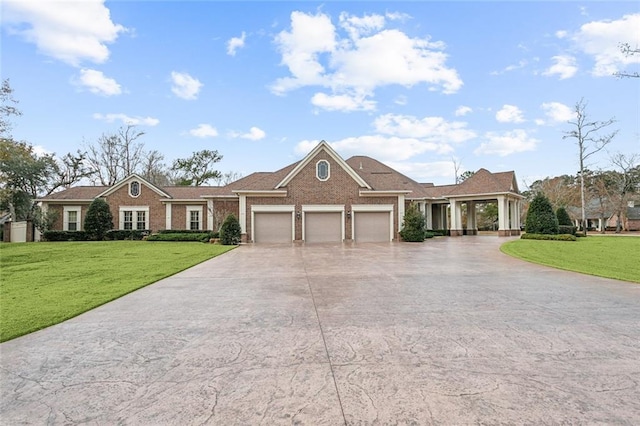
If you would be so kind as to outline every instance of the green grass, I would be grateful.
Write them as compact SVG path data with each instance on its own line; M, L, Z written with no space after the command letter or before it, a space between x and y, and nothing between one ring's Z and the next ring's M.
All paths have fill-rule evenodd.
M66 320L147 285L230 250L234 247L199 243L153 243L141 241L112 241L106 242L73 242L0 244L0 343Z
M640 283L640 237L604 236L590 236L573 242L530 240L516 240L505 243L501 247L501 251L509 255L528 261L556 268L609 278Z

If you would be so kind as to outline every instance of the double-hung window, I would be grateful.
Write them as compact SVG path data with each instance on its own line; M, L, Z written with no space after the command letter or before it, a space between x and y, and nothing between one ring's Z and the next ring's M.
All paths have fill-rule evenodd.
M202 213L203 209L202 206L186 206L186 229L193 230L203 230L203 222Z
M77 231L81 229L80 222L80 214L81 208L78 206L64 206L63 225L63 230L68 231Z
M119 218L119 229L128 230L149 230L149 207L145 206L124 206L120 207Z

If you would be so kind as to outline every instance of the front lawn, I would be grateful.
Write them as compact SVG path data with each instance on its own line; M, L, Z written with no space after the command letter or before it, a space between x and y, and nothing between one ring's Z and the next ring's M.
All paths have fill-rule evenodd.
M501 251L509 255L528 261L561 269L610 278L640 283L640 237L630 236L589 236L585 238L580 238L575 242L528 240L521 239L508 242L501 246Z
M110 241L108 242L4 243L0 245L0 343L66 320L105 303L230 250L234 247L199 243L153 243L141 241Z

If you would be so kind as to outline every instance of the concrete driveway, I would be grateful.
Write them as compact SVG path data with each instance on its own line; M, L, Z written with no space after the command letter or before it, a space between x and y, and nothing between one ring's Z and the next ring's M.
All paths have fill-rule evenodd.
M498 247L504 240L493 236L431 239L423 244L378 244L283 246L244 246L59 325L0 345L2 382L0 412L2 424L200 424L239 425L312 424L640 424L640 285L586 276L528 264L499 253Z

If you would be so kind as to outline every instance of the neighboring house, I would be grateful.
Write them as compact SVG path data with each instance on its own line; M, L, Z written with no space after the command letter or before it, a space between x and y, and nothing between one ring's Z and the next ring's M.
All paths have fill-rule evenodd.
M111 187L74 187L39 200L45 209L57 211L59 216L54 229L67 230L81 230L88 205L96 198L101 197L107 201L114 217L114 227L118 229L144 229L154 231L165 229L217 229L227 215L232 212L239 218L244 242L338 242L348 240L363 242L397 241L406 207L412 202L416 202L426 217L428 229L449 229L452 236L476 233L475 204L481 202L497 202L499 213L499 235L518 235L520 231L520 210L522 197L519 193L514 172L494 173L481 169L461 184L440 186L418 183L376 160L365 156L354 156L345 161L323 140L302 160L274 172L257 172L222 187L156 186L133 174ZM462 204L467 204L467 229L462 229Z
M621 225L622 223L622 229L628 231L640 231L640 207L639 203L634 200L629 201L625 211L622 216ZM607 229L616 229L617 225L618 215L614 213L615 214L611 215L607 221Z

